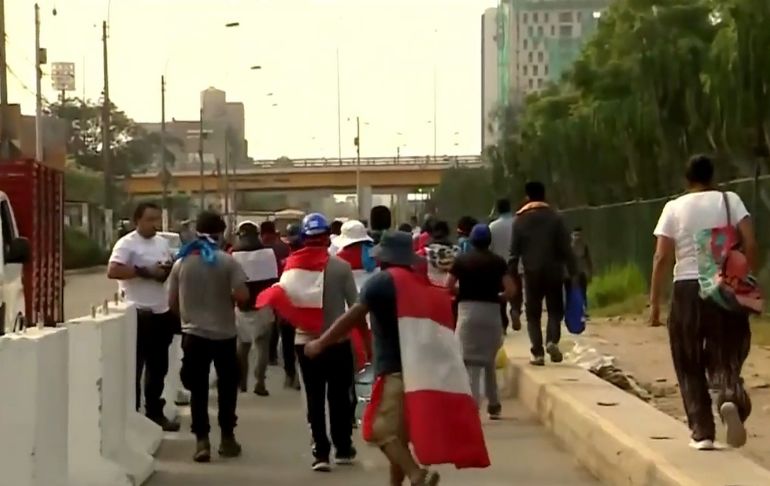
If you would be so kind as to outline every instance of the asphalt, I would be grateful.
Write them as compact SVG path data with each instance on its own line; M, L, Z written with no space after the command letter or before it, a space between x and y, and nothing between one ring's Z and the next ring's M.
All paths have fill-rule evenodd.
M182 432L167 435L158 453L158 470L147 484L151 486L242 486L258 484L270 486L319 485L346 485L369 486L388 484L387 465L379 450L364 445L356 433L359 460L356 465L336 467L331 473L316 473L311 470L310 438L300 392L282 389L279 382L282 378L282 369L271 366L269 381L270 397L262 398L249 393L240 395L238 437L244 448L243 457L223 461L214 455L211 464L196 464L191 459L194 447L194 438L189 432L189 409L182 409ZM498 486L516 484L531 486L583 486L599 484L553 441L548 434L518 401L504 402L504 421L485 423L485 433L493 464L489 469L456 471L452 468L441 467L443 486ZM212 399L212 426L216 423L216 408ZM217 433L211 433L214 450L219 438Z

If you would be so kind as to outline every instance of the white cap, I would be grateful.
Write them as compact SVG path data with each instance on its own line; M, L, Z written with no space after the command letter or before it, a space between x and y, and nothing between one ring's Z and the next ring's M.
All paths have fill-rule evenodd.
M343 224L341 228L341 233L334 241L334 245L341 249L345 247L356 243L365 241L369 242L373 242L372 238L369 236L365 226L359 220L349 220Z

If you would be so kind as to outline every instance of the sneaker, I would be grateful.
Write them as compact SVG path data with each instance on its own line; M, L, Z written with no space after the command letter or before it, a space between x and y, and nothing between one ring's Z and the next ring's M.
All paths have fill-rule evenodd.
M532 356L530 360L530 364L534 366L543 366L545 365L545 361L544 356Z
M211 458L211 446L208 438L204 438L196 440L196 451L193 457L194 462L201 463L206 463L210 462Z
M739 448L746 444L747 440L747 434L746 429L741 419L737 406L732 402L724 402L720 408L720 414L723 422L725 423L727 431L726 436L726 443L732 447Z
M313 462L312 467L313 471L320 472L331 472L331 466L328 460L321 459L317 459Z
M412 482L412 486L437 486L440 481L440 476L438 472L432 471L426 471L426 473L421 480L416 482Z
M266 397L270 395L268 391L264 382L258 382L255 387L254 392L257 395L262 397Z
M549 355L550 358L553 363L559 363L563 361L563 357L562 353L559 348L558 344L554 343L549 343L546 347L546 351Z
M357 453L356 449L351 446L350 450L346 453L340 453L338 450L335 456L335 463L339 465L352 465L356 459Z
M177 432L181 429L181 424L177 421L172 421L163 415L159 417L147 417L161 427L164 432Z
M695 439L691 439L689 446L694 449L700 451L710 451L715 450L715 446L713 440L708 439L696 441Z
M242 447L236 440L234 436L223 436L218 451L220 457L231 458L239 457L242 452Z
M501 414L502 408L500 404L496 404L498 405L488 405L487 410L489 419L492 420L498 420L501 418Z

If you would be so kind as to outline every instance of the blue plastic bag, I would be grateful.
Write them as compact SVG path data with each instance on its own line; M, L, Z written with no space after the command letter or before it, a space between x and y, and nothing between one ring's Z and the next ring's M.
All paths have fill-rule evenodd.
M581 334L585 329L585 300L579 287L577 286L572 286L569 290L566 297L565 322L568 331L573 334Z

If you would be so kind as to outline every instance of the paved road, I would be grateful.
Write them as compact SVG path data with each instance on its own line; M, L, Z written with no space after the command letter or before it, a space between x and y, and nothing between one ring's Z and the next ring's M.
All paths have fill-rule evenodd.
M65 300L64 311L65 315L65 319L71 319L83 316L89 314L92 305L101 305L105 299L112 299L117 291L117 286L116 282L107 280L105 272L91 273L65 276L65 286L64 290Z
M189 432L188 410L183 411L183 432L168 435L158 454L158 471L150 481L148 486L208 486L216 484L231 486L262 484L273 486L293 486L306 484L371 486L387 484L387 466L379 451L362 444L357 438L360 461L354 466L338 467L331 474L317 473L310 470L311 460L308 429L303 417L303 405L299 392L283 390L271 383L271 396L263 399L252 394L242 394L240 399L238 436L244 447L244 457L232 460L220 460L215 456L211 464L198 465L191 461L195 440ZM487 470L458 471L442 468L443 486L499 486L517 484L532 486L585 486L599 484L579 467L570 456L560 450L548 435L517 402L509 402L504 405L505 420L484 425L493 465ZM278 368L271 368L272 382L277 383L282 375ZM218 433L212 433L213 447L218 446ZM212 406L210 413L215 425L216 410Z
M319 486L349 484L359 486L382 485L387 483L387 466L379 451L358 442L360 460L357 466L340 468L329 474L313 473L309 467L311 462L309 433L303 417L303 406L300 392L282 390L276 383L282 379L282 370L271 366L270 371L272 397L260 398L250 393L241 395L239 406L240 425L237 431L244 448L244 456L238 459L225 461L215 458L212 464L198 465L191 461L195 441L189 431L189 409L183 409L183 432L168 435L158 454L158 471L147 485L152 486L210 486L216 484L231 486L262 484L273 486L292 486L313 483ZM530 415L517 402L508 402L504 404L504 421L485 424L486 435L492 458L493 467L482 471L458 471L442 469L443 486L498 486L516 484L531 486L585 486L599 484L579 467L568 454L564 453ZM87 314L91 306L113 296L116 286L101 273L67 276L65 291L65 316L71 318ZM211 408L212 424L216 423L216 410ZM215 446L219 443L217 434L211 434Z

